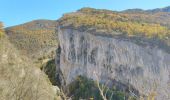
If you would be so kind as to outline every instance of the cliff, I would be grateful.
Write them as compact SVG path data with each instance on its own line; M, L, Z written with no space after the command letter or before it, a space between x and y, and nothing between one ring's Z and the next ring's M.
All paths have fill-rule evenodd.
M141 45L133 41L134 39L127 38L118 36L108 36L105 34L103 34L77 30L73 28L61 27L58 32L60 45L61 49L60 60L60 68L64 78L67 85L74 80L76 76L81 75L86 76L95 80L98 78L101 83L109 82L110 85L118 85L123 84L131 87L133 92L137 95L144 95L146 96L150 94L154 94L158 100L169 100L170 98L170 54L161 48L158 48L158 46L146 45Z

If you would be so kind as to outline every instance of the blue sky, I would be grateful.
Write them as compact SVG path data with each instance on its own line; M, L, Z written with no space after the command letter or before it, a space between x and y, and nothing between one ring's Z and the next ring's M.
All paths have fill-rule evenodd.
M64 13L71 12L75 11L83 7L91 7L95 8L104 9L116 10L118 11L133 8L137 8L148 9L159 8L167 6L170 6L170 0L0 0L0 21L4 22L5 26L11 26L24 23L32 20L41 19L46 19L55 20L61 17Z

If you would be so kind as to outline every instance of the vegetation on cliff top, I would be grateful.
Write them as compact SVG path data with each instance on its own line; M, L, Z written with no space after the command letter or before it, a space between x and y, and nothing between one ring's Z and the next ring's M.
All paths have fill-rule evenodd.
M99 30L104 30L109 33L109 32L111 33L113 31L119 32L128 36L144 36L149 38L153 37L157 37L161 39L164 39L170 37L170 32L169 28L158 23L152 23L142 20L133 20L129 14L120 13L107 10L100 10L89 8L84 8L75 13L67 14L64 15L60 20L60 24L64 26L70 26L78 29L82 28L89 29L93 28Z

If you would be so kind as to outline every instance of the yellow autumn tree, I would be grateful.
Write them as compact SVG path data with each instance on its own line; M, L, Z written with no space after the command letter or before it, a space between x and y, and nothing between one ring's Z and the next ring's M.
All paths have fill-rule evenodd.
M2 21L1 23L0 21L0 37L4 34L3 25Z
M99 29L106 30L107 33L112 33L112 31L114 31L122 33L127 35L131 37L132 36L144 36L148 38L157 37L160 39L164 39L170 32L169 28L168 28L165 26L161 25L158 23L150 23L143 21L136 21L131 19L128 15L124 15L117 13L112 12L108 12L103 14L103 12L99 10L87 9L83 9L82 13L72 14L68 14L61 18L60 20L62 25L71 25L76 28L82 27L82 26L88 29L88 28L95 27L97 31Z

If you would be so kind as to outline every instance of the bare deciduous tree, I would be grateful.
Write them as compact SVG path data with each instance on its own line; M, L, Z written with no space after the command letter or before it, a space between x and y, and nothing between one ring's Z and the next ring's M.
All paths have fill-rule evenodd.
M101 95L103 100L109 100L107 98L107 94L109 90L108 86L107 88L108 82L108 80L105 84L101 84L100 86L99 77L96 72L95 70L93 73L96 78L96 83L99 90L100 94ZM110 98L110 100L112 99L113 93L112 91Z

